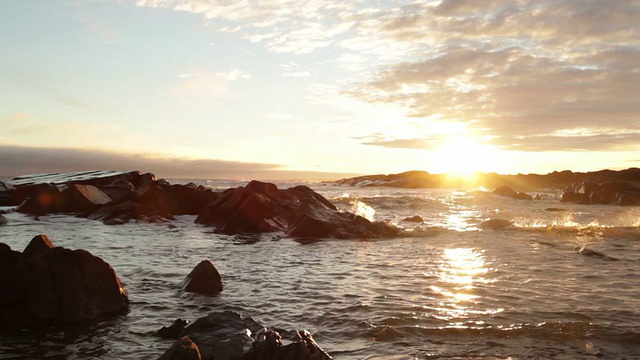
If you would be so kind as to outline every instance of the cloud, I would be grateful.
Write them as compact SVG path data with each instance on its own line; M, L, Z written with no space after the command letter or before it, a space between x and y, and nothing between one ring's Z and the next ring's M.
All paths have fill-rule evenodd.
M423 120L427 127L429 117L436 116L443 121L464 122L479 136L492 137L497 146L542 152L551 148L570 150L589 148L607 150L631 149L629 141L640 127L640 35L640 1L562 0L537 1L486 0L398 1L391 5L384 2L349 2L314 0L309 1L279 0L271 2L175 0L139 0L137 6L162 7L199 14L223 29L232 29L246 39L264 46L268 51L305 54L329 47L334 54L333 64L343 70L355 72L354 76L341 82L342 94L373 104L388 104L404 107L408 115ZM392 147L422 147L420 136L364 142ZM599 128L600 135L560 137L555 132L577 128ZM285 76L306 75L304 71L285 71ZM336 85L324 83L316 87Z
M258 163L220 160L214 159L189 159L173 157L159 156L152 154L128 154L96 150L89 150L69 148L43 148L0 145L0 177L9 177L28 174L100 170L126 171L135 170L154 173L159 177L178 179L259 179L268 180L291 179L333 179L353 175L347 174L295 171L287 171L279 164Z
M171 93L175 96L190 97L202 97L206 99L212 99L233 97L237 97L241 95L240 93L231 89L228 84L238 80L249 80L251 77L248 72L237 69L231 70L232 71L211 73L206 71L193 73L184 73L179 75L179 82L171 89Z

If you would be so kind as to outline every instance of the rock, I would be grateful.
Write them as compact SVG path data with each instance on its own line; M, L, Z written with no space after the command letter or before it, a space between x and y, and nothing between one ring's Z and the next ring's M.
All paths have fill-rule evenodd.
M329 360L333 358L319 347L311 336L307 331L298 332L298 339L292 343L285 346L283 345L281 336L278 332L268 329L264 329L253 343L251 349L240 357L241 360L278 360L282 359L301 360Z
M218 271L209 260L203 260L190 272L183 282L183 289L188 292L191 292L209 296L213 296L221 292L223 289L221 277Z
M477 226L478 228L483 230L492 229L494 230L503 229L512 225L513 224L511 221L504 219L500 219L494 218L482 222Z
M54 246L53 244L47 236L42 234L36 236L32 239L22 253L26 259L43 253L51 250Z
M54 246L45 236L35 236L22 254L12 251L4 245L0 254L3 258L0 275L0 327L10 329L39 326L43 324L67 324L95 320L103 316L121 313L127 309L128 301L126 292L112 267L101 259L84 250L71 250Z
M562 193L560 202L569 202L581 204L587 204L589 203L589 199L587 195L583 194L576 193L573 191L570 191L566 190Z
M166 185L162 186L166 195L164 199L166 206L169 212L174 215L182 215L186 214L191 215L198 215L205 207L213 202L217 199L218 194L212 190L208 189L203 186L198 186L193 183L190 183L185 185L178 184L172 185Z
M402 219L403 222L407 222L422 223L424 222L423 218L417 215L414 216L410 217L409 217Z
M604 260L611 261L618 261L619 259L605 255L604 253L588 248L586 244L584 246L577 248L578 254L585 256L600 258Z
M284 332L287 339L293 343L283 346L282 337L279 332L266 328L261 324L252 319L230 311L222 311L212 313L193 322L182 331L181 340L188 338L199 349L202 360L225 360L229 359L246 360L296 360L300 359L317 360L330 360L330 356L318 346L309 333L305 331L291 332ZM177 359L174 357L164 357L163 359ZM175 343L172 348L177 347Z
M131 201L127 201L119 204L103 206L87 216L88 219L95 220L100 220L107 225L119 225L124 224L131 220L140 216L140 205Z
M494 189L492 193L500 196L514 198L514 199L525 200L532 200L533 198L528 194L521 192L517 192L511 188L507 186L502 186L495 189Z
M15 192L15 196L21 204L17 209L17 211L28 214L37 215L42 215L52 213L64 212L66 209L66 202L58 187L50 184L39 184L24 188L17 188Z
M63 191L62 194L65 198L67 204L66 211L71 212L90 212L95 210L102 205L106 205L112 201L111 198L99 189L91 185L71 184L68 188Z
M180 338L182 332L188 323L188 321L183 319L177 319L168 327L164 326L155 333L155 337L156 336L163 338L175 339L176 340Z
M554 212L561 212L570 211L567 209L563 208L549 207L544 209L545 211Z
M625 191L617 194L617 201L619 205L626 206L635 206L640 205L640 193L629 192Z
M306 186L298 186L284 190L278 189L274 184L252 181L247 186L227 190L220 194L216 200L205 208L198 216L194 222L198 223L215 226L222 232L227 234L284 231L288 236L322 238L330 237L341 238L376 238L396 236L399 232L399 228L383 223L373 223L361 217L351 213L338 211L336 207L323 197Z
M201 360L202 358L198 346L186 336L184 336L173 344L158 360Z
M8 224L8 220L2 215L0 213L0 225L4 225Z
M13 192L15 191L15 187L12 185L6 182L2 181L0 181L0 206L11 206L18 205L14 200L14 196Z

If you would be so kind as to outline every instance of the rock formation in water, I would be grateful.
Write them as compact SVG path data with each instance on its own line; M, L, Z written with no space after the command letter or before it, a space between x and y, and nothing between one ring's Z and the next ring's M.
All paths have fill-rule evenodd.
M102 221L106 224L123 224L133 219L157 220L172 219L174 215L190 214L195 216L207 205L217 197L217 193L202 186L197 186L192 183L186 185L178 184L170 184L164 180L156 180L155 175L136 171L123 172L103 171L28 175L15 178L8 183L0 183L0 206L18 206L17 210L26 214L41 215L55 213L78 213L85 217Z
M223 289L221 277L218 271L212 263L208 260L203 260L189 273L183 282L183 289L188 292L191 292L209 296L213 296L221 292Z
M60 247L55 247L45 234L34 237L22 253L11 249L8 245L0 242L0 328L9 329L37 326L43 324L65 324L95 320L104 316L122 313L128 306L127 294L113 268L101 259L84 250L71 250Z
M523 192L518 192L507 186L502 186L493 190L492 193L500 196L514 198L514 199L525 200L532 200L533 198L532 196Z
M326 352L319 347L308 332L304 331L299 332L291 331L283 333L291 343L283 345L281 333L274 330L268 329L251 318L241 316L235 312L227 311L213 313L198 319L182 330L177 341L158 359L163 360L192 359L212 360L217 359L260 360L278 360L282 359L295 360L330 360L331 358ZM195 357L196 349L200 357Z
M640 205L640 187L624 182L604 182L600 183L592 181L583 181L574 183L566 187L562 194L561 201L582 204L607 204L630 205Z
M251 181L247 186L225 190L216 201L205 207L194 222L217 227L221 233L230 234L284 231L288 236L310 238L374 238L391 237L398 234L399 229L391 225L380 222L373 222L352 213L339 211L334 205L322 196L306 186L298 186L282 190L278 189L274 184L255 181Z

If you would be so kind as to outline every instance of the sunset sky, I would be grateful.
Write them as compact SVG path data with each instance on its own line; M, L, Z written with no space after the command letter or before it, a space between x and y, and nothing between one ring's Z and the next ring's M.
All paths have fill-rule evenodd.
M417 169L434 173L451 172L547 173L556 170L584 171L640 167L640 0L501 0L379 1L114 0L7 0L0 3L0 175L97 169L110 170L140 170L166 177L233 178L340 177L347 174L393 173Z

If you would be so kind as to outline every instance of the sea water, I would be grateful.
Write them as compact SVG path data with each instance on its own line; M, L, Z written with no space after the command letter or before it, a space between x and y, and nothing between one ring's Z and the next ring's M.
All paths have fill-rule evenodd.
M194 320L216 310L233 310L274 328L309 330L321 346L336 359L640 359L640 207L562 204L553 191L540 193L541 200L526 201L455 189L355 188L322 183L306 183L345 211L355 211L376 221L389 221L405 229L400 237L389 239L349 240L326 239L302 240L274 234L228 236L215 233L212 228L193 223L195 216L180 216L168 223L131 223L109 227L100 222L64 215L33 217L17 213L6 214L10 224L0 227L0 240L21 251L35 234L46 234L57 246L86 249L112 265L129 293L130 310L124 315L90 324L0 334L0 359L157 359L173 342L152 336L155 331L178 318ZM219 296L209 297L182 292L179 283L203 259L211 259L222 275L224 290ZM478 225L491 218L509 219L513 225L500 229L483 229ZM247 183L208 181L201 183L219 190ZM588 256L578 252L584 246L604 256ZM404 218L419 215L424 223L403 222ZM280 183L281 189L298 183Z

